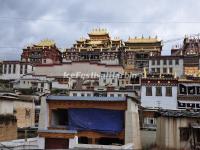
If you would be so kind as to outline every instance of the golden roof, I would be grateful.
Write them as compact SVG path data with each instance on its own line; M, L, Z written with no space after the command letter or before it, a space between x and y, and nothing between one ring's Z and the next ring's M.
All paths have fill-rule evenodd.
M87 44L95 45L102 44L102 41L89 41Z
M38 46L54 46L55 44L55 42L53 40L45 39L43 40L42 40L37 44L35 45Z
M92 35L107 35L108 33L106 29L105 29L98 28L94 29L89 33L87 34Z
M146 38L142 36L141 38L136 37L134 38L129 37L128 41L126 42L131 43L152 43L159 42L161 41L157 39L157 37L154 38L150 37Z

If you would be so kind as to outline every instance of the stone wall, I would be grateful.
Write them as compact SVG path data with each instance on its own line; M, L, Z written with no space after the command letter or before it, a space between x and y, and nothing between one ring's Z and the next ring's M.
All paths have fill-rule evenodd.
M21 128L34 126L35 122L35 106L33 102L29 101L15 101L14 104L14 108L15 112L14 112L17 119L17 127Z
M15 116L11 115L0 115L0 141L4 141L17 139L17 124Z

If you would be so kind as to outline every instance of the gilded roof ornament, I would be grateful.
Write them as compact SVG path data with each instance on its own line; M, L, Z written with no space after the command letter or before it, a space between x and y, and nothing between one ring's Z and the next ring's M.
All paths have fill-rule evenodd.
M161 40L157 39L157 35L155 38L148 36L150 37L144 37L143 34L141 38L135 37L133 38L129 37L127 42L132 43L148 43L161 42L159 41Z
M90 33L87 34L92 35L104 35L108 34L107 30L102 28L97 28L93 29Z
M54 46L55 44L55 42L53 40L45 39L43 40L42 40L37 44L35 45L39 46L43 46L41 47L46 46Z

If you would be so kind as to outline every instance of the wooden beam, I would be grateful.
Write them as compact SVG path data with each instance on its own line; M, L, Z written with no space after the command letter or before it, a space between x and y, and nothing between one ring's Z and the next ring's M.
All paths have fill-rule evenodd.
M85 102L81 101L48 101L49 107L49 109L61 109L78 108L96 108L103 109L120 110L126 110L127 108L127 106L126 101L122 102L123 101L118 102L114 101L116 102L97 102L89 101Z

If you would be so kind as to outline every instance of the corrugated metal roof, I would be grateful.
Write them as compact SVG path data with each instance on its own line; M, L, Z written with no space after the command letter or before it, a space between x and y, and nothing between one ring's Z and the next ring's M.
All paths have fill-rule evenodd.
M75 134L78 132L75 130L47 130L43 129L45 130L40 129L40 130L37 131L39 132L52 133L64 133L71 134Z
M59 96L49 95L48 97L47 95L47 100L54 100L69 101L126 101L126 98L124 97L89 97L83 96L85 97L75 96Z

